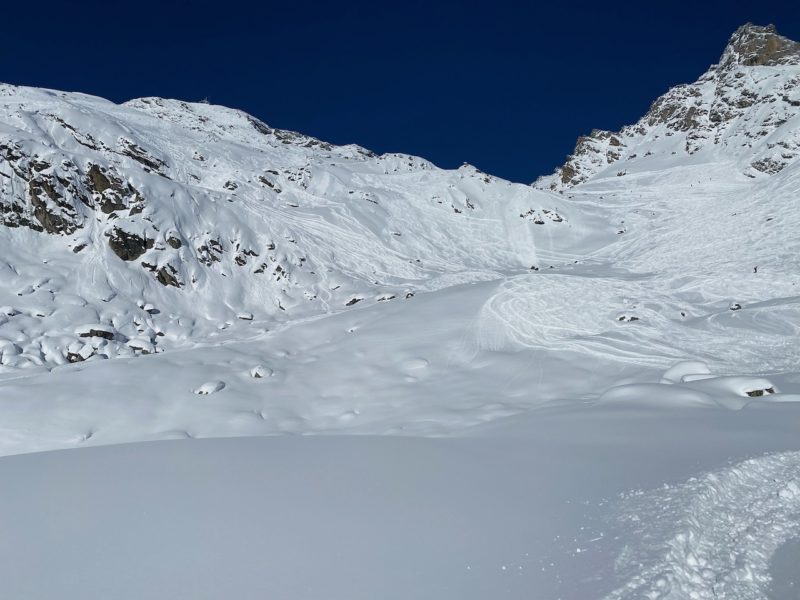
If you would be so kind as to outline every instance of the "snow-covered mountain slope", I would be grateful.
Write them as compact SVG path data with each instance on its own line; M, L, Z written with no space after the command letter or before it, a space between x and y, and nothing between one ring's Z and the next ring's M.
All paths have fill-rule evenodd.
M496 274L494 279L450 286L393 302L362 303L334 315L313 315L269 326L243 320L214 336L180 339L182 347L154 355L35 368L8 368L0 387L0 454L157 439L302 433L452 435L492 421L559 404L580 408L590 401L606 406L675 407L726 410L800 398L798 326L800 319L798 212L793 206L800 183L800 167L794 164L772 178L752 179L733 173L727 165L703 168L687 166L584 184L573 192L572 210L604 215L622 231L609 245L533 272ZM668 367L685 360L702 361L706 367L684 373L706 382L660 381ZM749 398L748 393L771 388L779 393ZM25 322L19 313L8 322Z
M775 174L800 158L800 44L779 35L773 26L761 27L747 24L733 34L718 63L714 65L694 83L675 87L655 101L646 115L636 123L616 132L597 130L578 140L574 152L554 174L537 179L536 188L564 191L578 184L602 177L625 176L644 170L652 170L676 164L730 163L740 173L757 178Z
M82 450L0 458L0 594L28 598L222 598L488 598L789 600L794 590L800 522L800 343L800 161L795 161L797 46L768 28L745 26L734 35L719 64L697 83L670 91L638 126L593 138L556 176L538 181L539 189L507 183L468 167L448 172L406 155L379 155L276 130L232 109L154 99L118 105L83 95L1 86L0 95L0 456L78 447ZM192 438L273 436L269 438L194 441Z
M136 100L121 106L88 96L4 86L4 157L1 166L5 227L0 227L0 360L3 382L3 453L160 438L338 431L440 435L555 402L617 401L645 388L604 393L617 385L656 383L673 363L700 360L716 375L755 375L748 388L720 378L723 397L693 388L680 392L706 406L738 407L749 392L776 386L790 399L798 360L800 213L795 207L800 181L800 161L773 174L750 177L740 169L745 152L727 138L694 154L678 153L632 160L626 177L601 171L565 194L512 184L467 168L446 172L419 158L397 155L376 156L358 147L335 147L302 135L274 130L242 113L219 107L154 99ZM794 71L794 46L766 29L747 26L736 33L718 70L770 69L776 77L761 81L765 90ZM754 136L767 125L736 117L731 127ZM762 137L788 136L799 129L789 120Z
M220 330L240 330L239 337L292 319L342 310L349 306L410 297L413 293L531 268L545 257L568 251L596 230L599 244L612 230L553 196L491 177L469 166L445 172L422 159L400 154L377 156L358 146L337 147L296 133L276 130L243 113L221 107L149 98L118 105L91 96L1 85L0 92L0 356L1 367L45 365L159 351L218 336Z

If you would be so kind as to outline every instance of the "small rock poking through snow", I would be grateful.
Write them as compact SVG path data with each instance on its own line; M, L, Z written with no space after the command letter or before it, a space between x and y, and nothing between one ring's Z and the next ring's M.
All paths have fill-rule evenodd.
M214 381L207 382L203 384L194 390L194 393L200 395L208 395L213 394L220 391L225 388L225 382L220 380Z
M273 371L269 368L262 365L255 365L250 371L250 376L253 378L264 378L269 377L273 375Z

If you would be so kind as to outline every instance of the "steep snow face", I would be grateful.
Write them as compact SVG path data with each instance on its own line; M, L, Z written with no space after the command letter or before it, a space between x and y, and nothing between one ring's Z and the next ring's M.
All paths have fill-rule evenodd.
M120 105L86 95L0 85L0 336L0 368L58 364L145 353L226 336L246 337L282 322L371 303L405 298L417 292L527 269L537 263L539 253L568 250L600 222L551 195L491 177L469 166L447 172L420 158L399 154L378 156L358 146L334 146L300 134L273 129L240 110L147 97Z
M747 177L760 177L777 173L796 160L800 154L800 44L778 35L773 26L761 27L748 24L737 30L732 36L719 61L694 83L674 87L654 102L646 115L636 123L616 132L594 130L590 135L579 138L573 153L553 175L540 178L534 185L538 188L562 191L599 177L624 176L634 171L650 170L688 163L728 162Z

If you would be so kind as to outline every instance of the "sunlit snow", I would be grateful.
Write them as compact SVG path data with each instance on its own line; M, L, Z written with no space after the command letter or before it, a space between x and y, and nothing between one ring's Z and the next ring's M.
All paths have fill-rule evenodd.
M600 131L567 163L581 184L557 173L530 186L508 183L467 166L449 172L417 157L342 147L270 127L243 113L222 107L151 98L116 104L86 95L0 85L0 477L0 596L27 600L84 598L384 599L744 600L792 598L800 535L800 193L798 63L745 66L729 46L720 63L693 86L674 88L655 108L678 103L665 121L626 127L617 143ZM684 129L669 120L691 107L704 118ZM721 104L735 107L714 121Z

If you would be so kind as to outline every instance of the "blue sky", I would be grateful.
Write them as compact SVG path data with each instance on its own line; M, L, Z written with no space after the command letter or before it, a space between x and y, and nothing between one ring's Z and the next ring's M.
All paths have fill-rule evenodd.
M672 85L693 80L718 59L730 34L743 22L774 23L782 34L800 40L800 1L601 2L426 2L410 0L391 2L239 2L74 2L10 2L3 7L0 81L91 93L119 101L153 95L199 101L203 98L252 113L273 126L296 130L336 143L357 143L379 152L398 151L424 156L442 167L456 167L465 161L496 175L525 183L553 170L573 148L576 137L594 128L616 129L639 118L657 96Z

